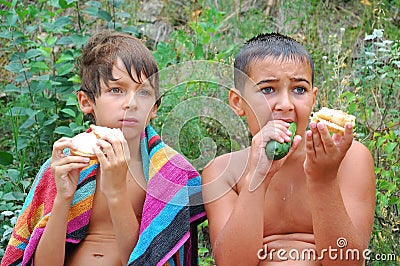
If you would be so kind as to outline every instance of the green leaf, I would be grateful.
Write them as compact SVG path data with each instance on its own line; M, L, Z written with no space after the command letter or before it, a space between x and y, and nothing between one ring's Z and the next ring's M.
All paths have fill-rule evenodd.
M61 110L60 111L72 117L75 117L76 116L75 112L71 109L67 108L65 108Z
M23 69L23 67L21 63L17 62L10 62L7 66L3 67L7 70L14 73L20 73Z
M8 1L0 0L0 4L2 4L9 8L11 7L11 3Z
M196 45L194 49L195 60L196 59L200 59L204 57L204 54L202 45Z
M71 36L63 36L65 37L61 37L56 43L56 44L61 45L66 45L73 44L73 42L71 38L69 37Z
M31 117L28 117L25 121L20 127L19 129L21 130L25 130L30 128L30 127L36 123L35 117L33 116L29 116Z
M71 128L64 126L60 126L56 128L54 132L58 134L70 137L72 137L74 134Z
M50 58L51 50L51 48L49 47L39 47L38 49L42 54L44 56L47 58Z
M105 20L106 21L111 21L112 19L112 18L109 12L103 10L99 10L97 14L97 17Z
M40 71L40 70L45 71L50 70L50 69L45 62L39 61L35 62L31 64L32 69L36 69Z
M0 151L0 164L1 164L5 166L13 163L13 155L7 152Z
M81 46L85 44L86 44L88 37L83 36L76 34L72 35L70 37L72 41L72 43L76 45L77 46Z
M43 126L47 126L52 124L56 122L58 120L59 116L57 114L53 114L50 118L43 123Z
M6 193L2 198L2 199L7 200L13 201L18 200L23 200L25 196L23 193L16 191L11 191L13 192Z
M46 43L49 47L53 46L56 42L57 41L57 37L55 36L51 37L48 37L46 41Z
M58 2L61 8L65 9L68 8L73 7L76 1L77 0L59 0L59 2Z
M397 145L397 143L395 142L389 142L385 145L384 149L387 154L392 154L393 151Z
M75 58L73 57L74 56L68 53L63 53L60 57L56 62L57 64L60 63L70 61L75 61Z
M16 27L17 23L18 16L17 15L13 13L9 13L6 17L6 26Z
M79 75L75 74L75 75L69 78L68 81L70 81L75 83L79 83L80 84L81 83L81 79L80 79Z
M84 3L86 4L85 5L89 6L93 6L94 7L100 8L102 7L102 3L99 1L88 1Z
M136 27L132 26L128 26L122 29L123 32L132 34L137 37L138 35L139 37L139 31Z
M31 49L27 51L26 55L25 55L27 59L34 58L43 54L42 53L40 50L36 49Z
M57 68L57 72L59 76L62 76L68 74L72 72L72 68L73 69L75 68L74 64L68 63L64 63L66 64L61 65L58 67Z
M22 88L18 87L13 84L7 84L5 87L4 93L5 92L12 92L23 93L27 92L27 91L24 86L23 88L22 86Z
M94 7L89 7L85 9L82 12L94 17L97 16L98 12L98 8Z
M61 29L70 24L71 24L71 20L70 18L65 16L62 16L60 17L55 21L53 25L55 29Z

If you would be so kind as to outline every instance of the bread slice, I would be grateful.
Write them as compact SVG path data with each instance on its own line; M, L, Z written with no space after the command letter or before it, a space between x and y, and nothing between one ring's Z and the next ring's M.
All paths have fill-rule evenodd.
M75 150L71 149L71 155L87 157L91 159L96 159L97 157L93 151L93 148L96 147L97 140L103 138L109 134L113 134L122 136L121 130L116 128L110 128L101 126L91 125L90 127L90 131L88 132L81 133L73 137L72 140L73 144L79 149Z
M70 149L71 155L87 157L91 159L96 159L97 157L93 151L93 149L96 145L98 138L92 131L87 133L88 132L81 133L73 137L72 140L73 144L79 149L76 150Z
M355 124L355 121L356 117L352 115L350 115L340 110L330 109L326 107L322 107L318 112L315 112L311 118L312 121L317 122L324 122L327 126L328 130L333 133L343 135L345 130L344 127L346 123L351 123L354 128Z

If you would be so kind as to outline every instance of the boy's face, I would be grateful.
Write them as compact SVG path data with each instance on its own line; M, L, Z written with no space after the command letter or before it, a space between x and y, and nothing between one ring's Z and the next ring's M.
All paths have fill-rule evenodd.
M233 109L240 115L245 115L249 126L250 131L253 136L270 120L284 120L288 122L294 121L297 125L297 134L302 135L305 131L308 124L310 115L313 109L316 100L317 88L312 88L312 69L308 62L301 63L299 60L283 60L269 57L263 60L252 62L250 66L249 78L242 92L241 99L233 100L234 97L241 97L237 91L230 94L230 102Z
M139 137L142 132L152 118L156 116L157 107L155 105L155 90L151 87L150 83L143 74L142 78L144 84L139 84L134 82L129 75L122 60L118 58L113 67L112 76L117 80L113 81L108 81L108 86L101 80L101 94L95 99L95 103L83 95L78 96L82 111L88 114L93 113L97 125L113 128L119 128L123 131L124 135L127 140ZM137 80L139 78L133 77Z

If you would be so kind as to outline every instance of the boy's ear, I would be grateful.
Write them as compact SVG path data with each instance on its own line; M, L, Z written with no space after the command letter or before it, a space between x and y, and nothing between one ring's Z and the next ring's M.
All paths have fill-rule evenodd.
M229 92L229 98L228 96L229 102L229 104L235 113L239 116L244 116L245 114L243 107L244 101L239 91L235 88L231 88Z
M79 91L77 95L77 98L79 103L80 109L81 109L83 113L87 114L91 114L93 111L93 104L94 104L87 95L83 91Z
M319 88L315 87L313 89L313 103L312 108L313 110L316 103L317 97L318 89Z
M157 115L158 106L156 105L155 104L150 112L149 117L151 119L152 119L156 117Z

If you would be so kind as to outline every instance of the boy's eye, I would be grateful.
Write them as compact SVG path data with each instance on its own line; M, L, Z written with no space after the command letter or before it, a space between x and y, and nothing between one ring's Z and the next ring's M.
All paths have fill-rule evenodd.
M142 90L141 88L138 92L137 91L138 95L143 96L151 96L152 94L151 90L142 88Z
M300 94L304 94L307 90L303 87L296 87L294 90L295 93Z
M266 88L262 88L260 89L261 93L265 94L269 94L273 92L273 88L271 87L264 87Z
M123 92L122 89L121 89L117 87L113 87L115 88L111 88L110 87L109 92L118 94Z

